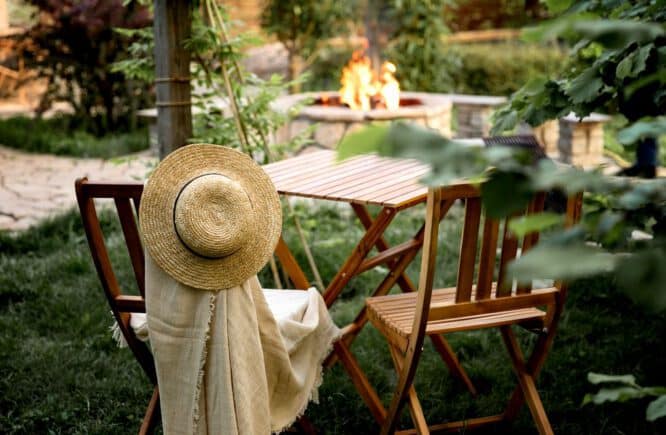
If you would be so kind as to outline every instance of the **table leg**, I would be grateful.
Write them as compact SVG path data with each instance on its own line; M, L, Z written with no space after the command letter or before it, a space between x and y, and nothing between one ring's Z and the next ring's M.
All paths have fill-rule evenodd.
M392 221L396 214L396 210L389 208L383 208L368 228L366 232L354 250L337 273L326 289L323 296L327 306L330 307L339 296L343 289L356 273L359 266L381 237L388 226Z
M405 272L406 268L415 257L419 248L405 252L402 256L388 262L391 272L371 296L378 296L385 295L397 283L403 292L411 292L417 290ZM431 340L435 348L449 369L453 376L462 381L473 396L477 394L476 389L450 345L443 336L431 335ZM367 322L366 308L364 306L353 322L343 338L345 344L348 348ZM374 223L373 219L366 207L358 204L350 204L364 227L368 230ZM380 252L391 248L382 235L376 239L375 245ZM441 215L443 219L454 202L447 201L443 205ZM414 240L423 242L424 226L422 226L414 237Z

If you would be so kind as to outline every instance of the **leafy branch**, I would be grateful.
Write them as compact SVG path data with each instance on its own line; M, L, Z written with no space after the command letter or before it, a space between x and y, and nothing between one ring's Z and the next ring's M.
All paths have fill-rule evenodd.
M595 385L604 385L596 394L587 394L584 398L582 405L593 403L597 405L609 402L623 402L651 397L652 398L657 397L649 403L646 409L646 420L652 422L658 419L666 416L666 387L642 387L636 383L636 378L632 375L609 375L594 373L588 373L588 381Z

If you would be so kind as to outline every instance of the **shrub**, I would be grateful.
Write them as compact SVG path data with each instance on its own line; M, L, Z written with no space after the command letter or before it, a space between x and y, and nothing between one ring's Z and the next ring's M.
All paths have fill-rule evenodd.
M444 48L445 56L452 57L459 60L459 64L448 72L453 82L451 90L459 93L493 95L509 95L525 85L530 79L540 74L553 75L562 70L567 54L559 47L554 45L548 46L532 45L515 42L498 43L453 45Z
M124 34L114 31L115 28L140 28L150 24L151 18L148 8L137 3L120 0L92 0L88 1L60 0L30 0L26 2L38 8L37 22L28 32L24 42L26 47L26 64L48 82L48 87L39 110L46 110L53 101L62 100L71 104L77 117L85 122L85 127L96 134L101 134L133 123L135 110L146 101L148 94L143 86L128 80L121 74L111 71L110 65L126 57L131 39Z
M543 4L537 0L460 0L452 2L446 2L444 9L444 16L447 26L454 32L484 29L511 28L523 26L537 19L546 17L547 13Z
M396 75L403 89L413 91L424 91L439 92L448 90L451 85L451 78L448 72L453 70L458 66L454 57L445 55L441 48L441 39L448 31L441 15L445 0L435 0L428 2L391 0L390 18L393 23L391 38L383 56L398 66Z
M276 37L284 46L288 52L289 62L289 80L295 80L319 53L319 43L326 38L348 34L350 21L353 16L352 2L348 0L342 0L318 2L314 1L306 2L299 0L271 0L265 2L261 17L261 25L267 33Z
M139 151L148 148L148 135L144 128L127 133L115 133L98 137L79 128L75 128L71 118L67 117L61 117L50 119L32 119L25 117L15 117L0 121L0 144L6 146L24 151L81 157L94 157L109 158Z

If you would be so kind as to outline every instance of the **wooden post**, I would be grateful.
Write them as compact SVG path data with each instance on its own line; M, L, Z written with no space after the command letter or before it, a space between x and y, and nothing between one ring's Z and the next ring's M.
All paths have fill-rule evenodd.
M183 46L183 42L190 36L191 26L191 3L187 0L154 0L154 21L156 82L156 103L158 114L157 122L159 154L160 160L177 148L183 146L192 135L190 80L190 54Z

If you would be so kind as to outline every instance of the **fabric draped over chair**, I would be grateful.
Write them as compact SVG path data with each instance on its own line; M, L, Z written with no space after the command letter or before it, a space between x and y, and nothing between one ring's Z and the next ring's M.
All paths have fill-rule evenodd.
M266 434L284 429L303 413L309 401L316 398L316 391L321 382L322 363L340 332L331 319L324 302L317 290L297 291L280 290L263 292L256 275L239 286L218 291L207 291L189 287L171 278L146 255L146 310L150 341L154 356L160 393L163 426L165 434ZM271 312L266 296L279 306ZM308 296L297 298L296 291Z

